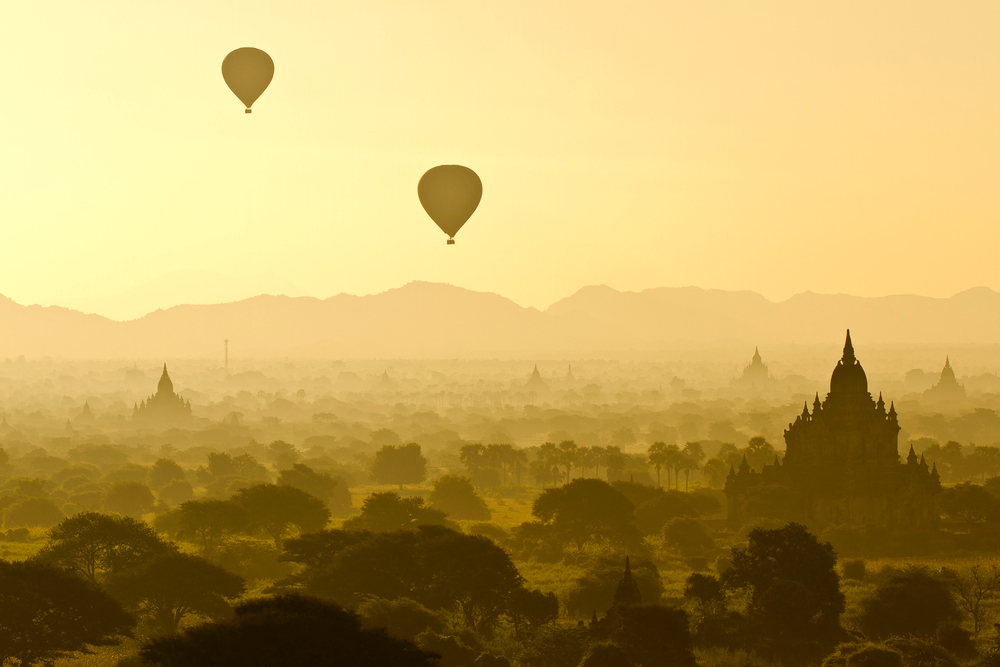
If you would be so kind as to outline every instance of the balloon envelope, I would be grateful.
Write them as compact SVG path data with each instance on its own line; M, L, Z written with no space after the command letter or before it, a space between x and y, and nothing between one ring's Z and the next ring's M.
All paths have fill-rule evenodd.
M274 72L274 64L269 55L263 51L252 47L243 47L230 52L225 58L222 64L222 71L224 79L231 90L245 105L248 113L255 100L261 95L271 82Z
M428 170L421 178L418 184L418 196L424 209L436 224L450 237L454 236L475 211L482 197L482 182L476 173L467 167L456 165L441 165Z

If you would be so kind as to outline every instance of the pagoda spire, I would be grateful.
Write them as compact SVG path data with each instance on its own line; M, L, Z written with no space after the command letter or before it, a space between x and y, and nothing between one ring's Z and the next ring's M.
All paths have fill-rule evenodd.
M850 334L849 328L847 331L845 344L843 354L844 365L853 364L856 360L855 354Z

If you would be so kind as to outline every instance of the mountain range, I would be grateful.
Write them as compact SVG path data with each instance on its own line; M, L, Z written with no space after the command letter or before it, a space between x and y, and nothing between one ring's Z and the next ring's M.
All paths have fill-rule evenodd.
M124 322L55 306L21 305L0 295L0 356L75 358L220 358L223 338L240 357L401 358L572 358L595 355L656 354L675 349L772 344L825 344L843 341L844 329L851 328L855 339L878 345L997 344L1000 340L1000 293L980 286L946 298L900 295L873 298L803 293L775 303L754 292L709 290L694 287L650 289L627 293L604 286L588 286L542 310L522 307L502 296L438 283L414 282L369 297L341 294L327 299L263 295L228 303L176 306Z

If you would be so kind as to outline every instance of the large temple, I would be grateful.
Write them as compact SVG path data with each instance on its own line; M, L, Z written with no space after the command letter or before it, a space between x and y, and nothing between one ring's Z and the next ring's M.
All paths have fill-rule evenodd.
M950 358L946 356L946 361L940 376L939 382L928 389L924 393L925 398L932 400L947 402L952 401L963 401L966 397L966 392L965 387L958 382L955 373L950 364Z
M157 392L133 407L133 421L138 425L166 427L183 423L191 419L192 413L190 403L174 392L173 385L167 371L166 364L164 364L163 371L157 387Z
M525 391L532 391L538 393L545 393L549 391L548 385L541 377L536 364L530 377L524 387Z
M755 351L750 363L744 369L741 376L732 380L731 385L736 388L748 389L754 391L758 391L765 388L768 384L771 378L768 368L763 362L759 350L755 346Z
M745 458L738 470L731 468L726 484L730 525L739 526L742 505L755 486L774 484L786 487L802 502L811 524L826 525L843 523L880 525L888 527L921 527L932 525L937 519L935 496L941 489L937 469L929 469L922 456L918 459L911 446L906 462L900 462L898 451L899 419L892 403L887 409L880 393L877 401L869 394L867 376L855 354L848 330L842 358L834 369L830 383L830 391L822 402L817 393L811 413L807 402L802 412L784 433L786 451L783 459L756 471L751 470Z

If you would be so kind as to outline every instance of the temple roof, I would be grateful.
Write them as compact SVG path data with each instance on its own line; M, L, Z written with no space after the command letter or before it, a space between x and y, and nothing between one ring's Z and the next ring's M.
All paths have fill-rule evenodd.
M830 389L831 394L852 393L868 394L868 388L867 377L863 368L856 358L849 331L848 329L842 358L838 363L832 374Z
M173 384L168 374L166 364L164 364L162 374L157 387L157 394L161 393L167 395L173 394Z

